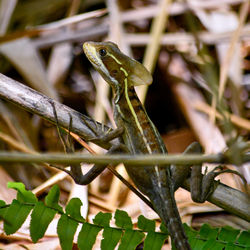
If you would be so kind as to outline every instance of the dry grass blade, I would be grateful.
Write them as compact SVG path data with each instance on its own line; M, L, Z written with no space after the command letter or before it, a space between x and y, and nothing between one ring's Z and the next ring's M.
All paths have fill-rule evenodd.
M11 17L17 2L17 0L2 0L0 3L0 36L4 35L6 31Z
M0 45L0 52L6 56L20 72L23 76L31 85L35 89L56 100L58 99L58 95L54 89L49 83L43 62L41 57L36 49L32 43L29 38L21 38L23 39L18 39L11 42L5 43Z
M194 110L193 105L194 102L204 102L202 95L196 90L184 84L180 84L174 87L174 92L186 118L204 149L206 153L217 153L222 151L226 148L226 144L222 134L216 126L209 122L208 118L204 115ZM210 139L213 138L213 140Z
M223 62L221 65L220 70L219 84L218 93L218 98L214 93L212 101L213 112L210 117L211 122L215 122L216 112L216 107L218 103L220 105L221 100L225 89L228 72L229 68L236 44L239 39L240 34L241 32L248 13L249 8L249 4L250 2L248 0L244 2L243 2L240 10L239 19L239 23L238 27L233 34L231 40L230 45L227 52Z
M218 1L214 0L210 0L208 1L189 1L187 6L187 4L183 1L184 2L178 2L176 1L171 4L166 10L169 14L170 15L178 15L182 14L191 9L191 10L204 9L204 10L213 8L217 8L223 6L232 5L236 5L240 3L244 2L244 0L222 0ZM128 22L140 20L147 18L151 18L157 15L159 11L159 6L149 5L151 6L141 7L137 9L128 10L123 12L121 18L123 22Z
M154 17L150 33L150 40L146 48L145 54L143 60L143 64L149 71L152 74L154 70L160 48L161 39L166 26L166 24L168 16L168 12L166 12L166 10L170 5L172 1L170 0L161 0L159 3L159 14ZM138 95L140 99L141 100L143 104L145 100L148 87L147 86L144 86L138 90Z
M73 60L73 44L69 43L64 42L66 43L61 43L54 46L52 50L49 62L48 69L47 68L49 82L54 86L60 83L61 83L65 82L65 78L67 77L70 66ZM73 0L71 4L68 15L69 17L75 15L78 11L80 2L78 1L80 0ZM66 27L67 31L73 29L72 25L67 25Z
M195 39L192 33L184 32L176 32L172 33L170 32L162 35L162 38L160 44L163 45L176 45L180 44L181 45L187 43L195 43ZM219 33L203 32L197 32L197 36L201 42L211 45L217 44L221 44L230 40L231 35L232 36L233 32L223 32ZM126 37L124 37L125 41L131 45L143 46L149 43L150 39L150 35L148 34L126 34ZM248 41L248 40L250 36L250 25L246 25L243 28L239 38L241 42L242 41Z
M36 36L47 31L52 31L56 30L72 25L76 24L89 19L102 16L106 14L108 10L104 9L100 9L102 10L98 10L91 12L81 14L72 16L73 17L69 17L47 24L45 24L30 28L26 30L22 31L16 31L12 33L0 37L0 41L2 42L6 42L20 38L25 37L31 37Z
M241 128L246 129L250 131L250 121L241 117L237 116L236 115L227 113L226 115L227 115L233 124ZM194 103L194 106L196 110L203 112L209 115L212 115L213 111L214 112L212 107L211 107L207 104L203 102L198 102L200 103ZM216 112L216 117L221 120L223 119L222 115L217 111Z
M43 31L58 29L67 26L81 22L85 20L93 18L102 16L106 14L108 10L104 9L100 9L102 10L98 10L81 14L65 18L58 21L47 24L41 25L36 27L36 29Z
M220 70L219 89L219 101L220 101L224 92L225 87L226 83L228 70L230 65L232 56L234 52L234 48L238 40L248 13L249 9L250 1L247 0L242 4L239 16L239 23L238 27L235 31L232 38L228 51L223 64L221 66Z

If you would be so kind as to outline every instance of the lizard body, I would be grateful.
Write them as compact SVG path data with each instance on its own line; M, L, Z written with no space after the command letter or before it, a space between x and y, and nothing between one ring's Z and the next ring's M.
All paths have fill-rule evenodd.
M143 65L123 54L115 44L111 42L103 42L99 43L93 42L86 42L83 46L85 54L96 69L112 88L114 96L114 117L117 127L124 129L122 137L126 146L131 154L150 154L159 153L166 154L167 151L159 133L148 116L134 89L134 85L149 84L152 82L152 77ZM171 169L167 167L156 166L146 166L142 168L131 166L125 166L129 175L139 190L149 198L158 214L169 230L171 238L174 242L177 249L190 249L189 244L182 225L174 197L175 185L171 175Z

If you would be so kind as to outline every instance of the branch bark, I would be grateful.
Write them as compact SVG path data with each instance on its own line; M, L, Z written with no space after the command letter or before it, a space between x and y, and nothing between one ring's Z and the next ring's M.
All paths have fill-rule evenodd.
M212 203L219 207L223 208L224 210L241 218L249 222L250 222L250 200L249 195L238 190L232 188L224 184L220 183L214 191L208 198L207 200ZM190 191L190 179L188 179L183 183L182 187L188 191Z
M78 112L36 91L10 78L0 74L0 97L15 104L20 107L32 113L36 114L49 121L56 124L56 120L53 111L53 105L54 105L58 118L58 124L60 127L68 129L70 122L70 115L72 118L72 124L71 131L77 134L82 137L86 141L90 141L108 150L111 147L112 143L104 143L99 139L112 129L98 122L97 122L89 117Z

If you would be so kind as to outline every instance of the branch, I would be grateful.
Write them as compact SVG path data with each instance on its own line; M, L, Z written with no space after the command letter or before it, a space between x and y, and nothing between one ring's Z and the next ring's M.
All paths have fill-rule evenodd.
M77 134L82 137L86 141L90 141L106 149L110 148L112 144L110 143L103 143L99 138L103 137L110 129L110 128L102 124L95 121L89 117L82 114L40 93L12 79L0 74L0 97L15 104L24 109L32 113L36 114L49 121L56 124L55 117L53 111L53 104L56 110L58 118L58 125L63 128L68 128L70 121L70 115L72 118L72 124L71 131Z
M148 165L153 165L157 164L163 167L168 167L168 165L195 165L205 163L229 164L233 164L232 158L225 154L213 154L209 155L193 154L170 154L172 155L166 154L141 155L119 154L93 155L89 154L75 153L46 153L35 155L24 153L11 153L4 151L0 151L0 162L5 162L12 163L16 162L27 163L31 162L34 163L40 163L45 162L53 164L54 163L63 164L67 165L74 164L86 163L91 164L91 163L98 164L107 164L115 165L121 163L140 167L144 167ZM249 162L250 160L250 154L244 154L242 157L242 163Z
M169 167L171 163L176 165L183 164L198 164L203 162L212 163L223 163L225 158L223 154L209 155L182 154L178 155L107 155L67 154L67 155L60 153L34 155L22 153L16 153L0 152L0 162L29 162L38 163L42 162L53 163L76 164L82 162L88 163L117 164L122 162L127 165L131 165L141 167L152 164L163 165ZM209 198L208 201L224 209L229 212L238 216L250 222L250 200L247 194L245 194L237 190L223 184L219 184L213 193ZM184 188L190 191L190 183L188 179L182 186ZM245 155L245 161L250 161L250 155Z
M250 202L249 195L246 194L238 190L232 188L224 184L220 183L214 191L207 199L210 202L239 217L249 222L250 222L250 212L249 208L250 206ZM190 192L190 179L187 179L181 186L185 189Z

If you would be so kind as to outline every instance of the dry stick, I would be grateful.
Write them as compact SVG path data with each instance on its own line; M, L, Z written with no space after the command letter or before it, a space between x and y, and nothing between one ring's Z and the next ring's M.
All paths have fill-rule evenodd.
M221 8L224 4L224 6L231 5L236 5L245 1L246 0L221 0L219 1L189 1L188 4L183 2L178 2L176 1L172 3L166 11L172 16L182 14L188 10L192 10L196 11L198 9L203 9L204 11L207 9L211 10L209 9ZM157 15L159 11L159 6L153 5L154 6L150 5L148 6L139 8L125 11L123 12L121 17L123 22L130 22L144 19L148 19L153 17Z
M96 10L94 11L81 14L72 16L67 18L61 19L58 21L53 22L46 24L40 25L33 28L28 29L24 31L17 31L4 36L0 37L0 42L5 42L13 40L24 37L29 37L36 36L46 31L57 30L64 27L69 25L76 24L85 20L90 19L97 17L103 16L107 13L107 9L99 9L101 10Z
M123 163L129 166L132 165L139 167L144 167L148 165L156 164L168 168L170 164L179 165L194 165L204 163L229 164L234 164L231 159L232 158L230 154L234 153L229 151L224 153L203 155L199 154L171 154L135 155L128 154L96 155L87 154L79 153L71 153L67 154L63 153L44 153L35 155L27 153L21 153L17 152L11 153L4 151L0 151L0 162L7 162L11 163L16 162L28 163L26 162L40 163L42 162L64 164L78 164L82 162L89 164L93 163L96 164L110 164L114 165L116 164ZM242 163L249 162L250 160L250 154L242 154Z
M162 45L173 45L186 43L191 44L195 43L195 40L194 35L188 32L176 32L174 33L166 33L162 35L161 44ZM219 33L203 32L197 32L197 36L201 42L211 45L224 43L230 40L231 35L232 37L233 32L223 32ZM150 39L150 35L148 34L144 33L142 34L127 34L124 38L125 41L131 45L138 46L144 46L149 43ZM245 41L249 40L250 34L250 25L245 25L242 30L241 34L240 35L240 39L241 41Z
M162 36L165 29L168 16L168 12L166 10L170 5L172 1L173 0L160 0L159 5L159 13L154 17L150 33L151 38L146 48L145 56L144 56L143 60L143 64L149 71L152 74L154 70L157 60L159 52L161 41ZM138 95L140 100L144 103L148 87L149 86L144 86L140 88L139 87Z
M38 115L54 124L56 124L55 118L53 114L53 110L51 105L51 101L53 103L57 111L59 126L67 129L69 124L70 120L69 114L71 114L73 122L72 127L72 131L82 137L86 141L92 141L96 144L108 150L112 145L117 145L118 141L114 140L108 143L104 143L97 137L101 138L112 129L104 125L95 121L91 118L80 113L36 91L12 79L0 74L0 97L7 100L30 112Z
M196 164L202 162L223 162L224 158L222 154L202 156L200 155L148 155L141 156L121 155L99 155L95 156L91 155L75 154L70 154L66 155L61 153L59 154L51 154L35 155L16 153L0 153L0 162L37 162L37 163L46 161L52 163L69 163L67 164L84 162L91 163L106 163L110 162L114 164L121 162L131 165L136 165L139 167L145 167L145 164L159 164L157 165L163 164L164 166L173 162L179 164L186 164L189 162L192 164ZM207 199L216 205L221 207L234 214L250 222L250 209L249 211L250 201L248 195L241 192L225 185L219 184L214 193ZM189 180L182 184L185 189L190 190L189 187L190 185ZM244 161L250 161L250 155L245 155ZM144 200L147 204L149 203L145 200Z

